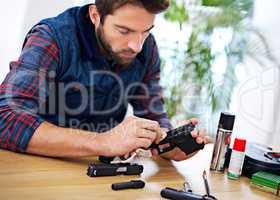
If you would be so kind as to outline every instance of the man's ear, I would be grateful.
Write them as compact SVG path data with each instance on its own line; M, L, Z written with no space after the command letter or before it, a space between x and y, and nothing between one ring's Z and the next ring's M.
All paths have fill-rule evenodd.
M93 24L95 24L95 25L97 28L100 24L100 19L101 21L99 13L95 5L90 5L89 8L89 16Z

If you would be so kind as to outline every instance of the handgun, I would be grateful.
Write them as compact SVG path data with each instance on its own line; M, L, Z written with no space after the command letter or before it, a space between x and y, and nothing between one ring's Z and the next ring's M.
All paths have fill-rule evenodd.
M187 155L192 153L198 150L200 150L204 148L204 143L200 144L198 144L192 136L191 133L195 128L195 125L191 123L188 124L169 131L167 132L167 136L158 144L153 144L147 149L156 149L158 152L158 154L162 154L172 150L177 147L181 150ZM99 159L101 162L109 164L112 160L113 162L114 157L110 157L100 156ZM167 147L162 147L163 144L169 144L169 146Z
M159 155L160 154L165 153L172 150L176 147L177 147L181 150L187 155L192 153L198 150L200 150L204 148L204 143L200 144L196 142L195 138L192 137L191 132L195 129L195 125L191 123L188 124L169 131L167 132L167 136L158 144L153 144L148 148L153 148L157 149ZM160 146L164 144L169 144L169 146L164 148Z

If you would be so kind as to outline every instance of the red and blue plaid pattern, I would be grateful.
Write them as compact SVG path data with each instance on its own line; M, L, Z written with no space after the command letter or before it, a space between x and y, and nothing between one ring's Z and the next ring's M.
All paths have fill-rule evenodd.
M0 148L7 149L18 152L23 152L26 150L28 143L36 129L44 120L37 114L36 109L38 109L38 92L40 87L39 82L40 74L45 73L46 70L56 68L59 62L59 50L56 44L50 35L49 27L41 25L34 29L32 33L28 36L21 54L17 62L10 62L10 71L7 75L4 81L0 86Z
M60 64L60 50L52 36L52 32L47 25L37 25L29 34L26 38L21 54L18 60L10 63L10 71L3 82L0 86L0 148L6 149L17 152L25 152L31 138L35 131L45 119L38 112L40 105L40 95L46 91L45 87L49 84L41 85L40 78L53 69L55 71ZM171 125L165 112L156 113L149 111L149 106L155 98L155 106L162 110L163 106L162 91L159 85L160 73L160 61L156 44L154 40L148 43L153 53L152 53L146 74L143 82L149 90L149 97L139 100L133 100L131 103L137 112L144 110L148 110L137 116L158 121L162 127L171 128ZM137 94L144 93L140 89Z

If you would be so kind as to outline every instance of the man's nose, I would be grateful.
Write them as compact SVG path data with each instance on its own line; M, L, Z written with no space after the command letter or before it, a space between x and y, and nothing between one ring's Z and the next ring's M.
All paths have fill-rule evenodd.
M137 53L141 52L143 44L143 36L141 35L137 35L135 36L129 40L128 45L128 47L136 53Z

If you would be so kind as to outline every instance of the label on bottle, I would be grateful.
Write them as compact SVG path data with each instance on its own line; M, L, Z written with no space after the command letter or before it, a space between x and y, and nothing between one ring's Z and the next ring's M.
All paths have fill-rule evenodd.
M241 174L244 161L245 155L245 153L243 152L235 151L233 150L232 152L230 161L228 171L228 177L230 178L237 179L239 178Z
M214 148L212 157L210 169L213 170L221 172L224 172L224 170L225 156L229 146L231 134L231 131L226 130L222 129L219 128L217 134Z

